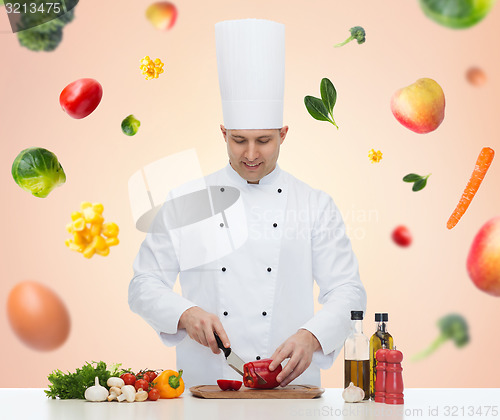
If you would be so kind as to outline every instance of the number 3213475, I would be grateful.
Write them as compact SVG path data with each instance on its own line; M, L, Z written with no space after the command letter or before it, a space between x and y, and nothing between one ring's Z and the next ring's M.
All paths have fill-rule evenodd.
M57 14L61 13L61 3L59 2L26 3L5 3L6 10L8 14L19 14L23 13L24 14L49 13L53 13Z

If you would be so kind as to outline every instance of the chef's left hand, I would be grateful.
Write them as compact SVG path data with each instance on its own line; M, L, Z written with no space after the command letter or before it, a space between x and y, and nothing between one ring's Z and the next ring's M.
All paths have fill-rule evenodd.
M321 349L321 345L315 336L309 330L301 329L296 333L288 338L285 342L278 347L271 357L272 361L268 368L272 371L287 358L290 359L286 365L277 377L277 381L280 382L280 386L284 387L304 372L309 366L312 360L312 356L315 351Z

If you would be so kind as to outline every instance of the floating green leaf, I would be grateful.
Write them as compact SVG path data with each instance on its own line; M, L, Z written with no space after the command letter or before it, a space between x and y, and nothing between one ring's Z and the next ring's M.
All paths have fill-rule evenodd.
M336 98L337 94L334 86L330 80L326 78L323 78L320 85L320 90L322 101L330 114L333 114L333 109L336 102Z
M427 180L426 178L423 178L415 182L412 188L412 191L416 192L421 190L426 186Z
M304 102L307 109L311 116L317 120L331 122L338 130L338 127L333 117L333 108L336 102L337 95L335 87L329 79L323 77L320 86L321 99L311 96L307 96L304 98Z
M311 116L317 120L324 121L331 121L328 115L328 111L321 99L311 96L306 96L304 100L307 109Z
M412 183L417 181L421 179L422 177L419 175L412 173L411 173L407 175L403 178L404 183L405 182L412 182Z
M413 173L410 173L403 177L403 181L405 182L412 183L414 184L412 188L413 191L416 192L421 190L426 186L428 177L432 174L429 174L425 176L421 176L417 174Z

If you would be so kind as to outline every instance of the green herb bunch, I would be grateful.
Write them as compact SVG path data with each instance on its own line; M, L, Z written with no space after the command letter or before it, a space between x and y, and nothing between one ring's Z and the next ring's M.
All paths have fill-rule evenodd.
M95 384L95 377L99 378L100 386L107 387L107 380L113 376L119 376L120 373L119 368L121 364L112 365L108 371L106 363L102 361L98 362L93 361L92 363L86 362L82 368L78 368L73 374L69 372L65 373L60 370L55 370L48 375L48 379L51 383L48 390L44 391L48 398L73 399L85 399L84 394L86 389Z
M333 115L333 110L337 97L337 93L335 88L331 81L327 78L323 78L320 84L320 89L321 99L311 96L305 96L304 101L305 105L310 115L317 120L331 122L337 129L339 128L335 122Z

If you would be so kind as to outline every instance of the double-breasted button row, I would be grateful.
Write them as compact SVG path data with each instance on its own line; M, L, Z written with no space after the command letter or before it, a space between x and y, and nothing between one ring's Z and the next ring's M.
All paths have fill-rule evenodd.
M223 272L225 272L227 270L226 267L222 267L221 270ZM268 272L271 272L272 270L271 266L270 268L269 266L267 269Z
M262 316L267 316L267 312L265 311L263 311L262 314ZM224 311L223 314L224 316L228 316L228 312L226 311Z

